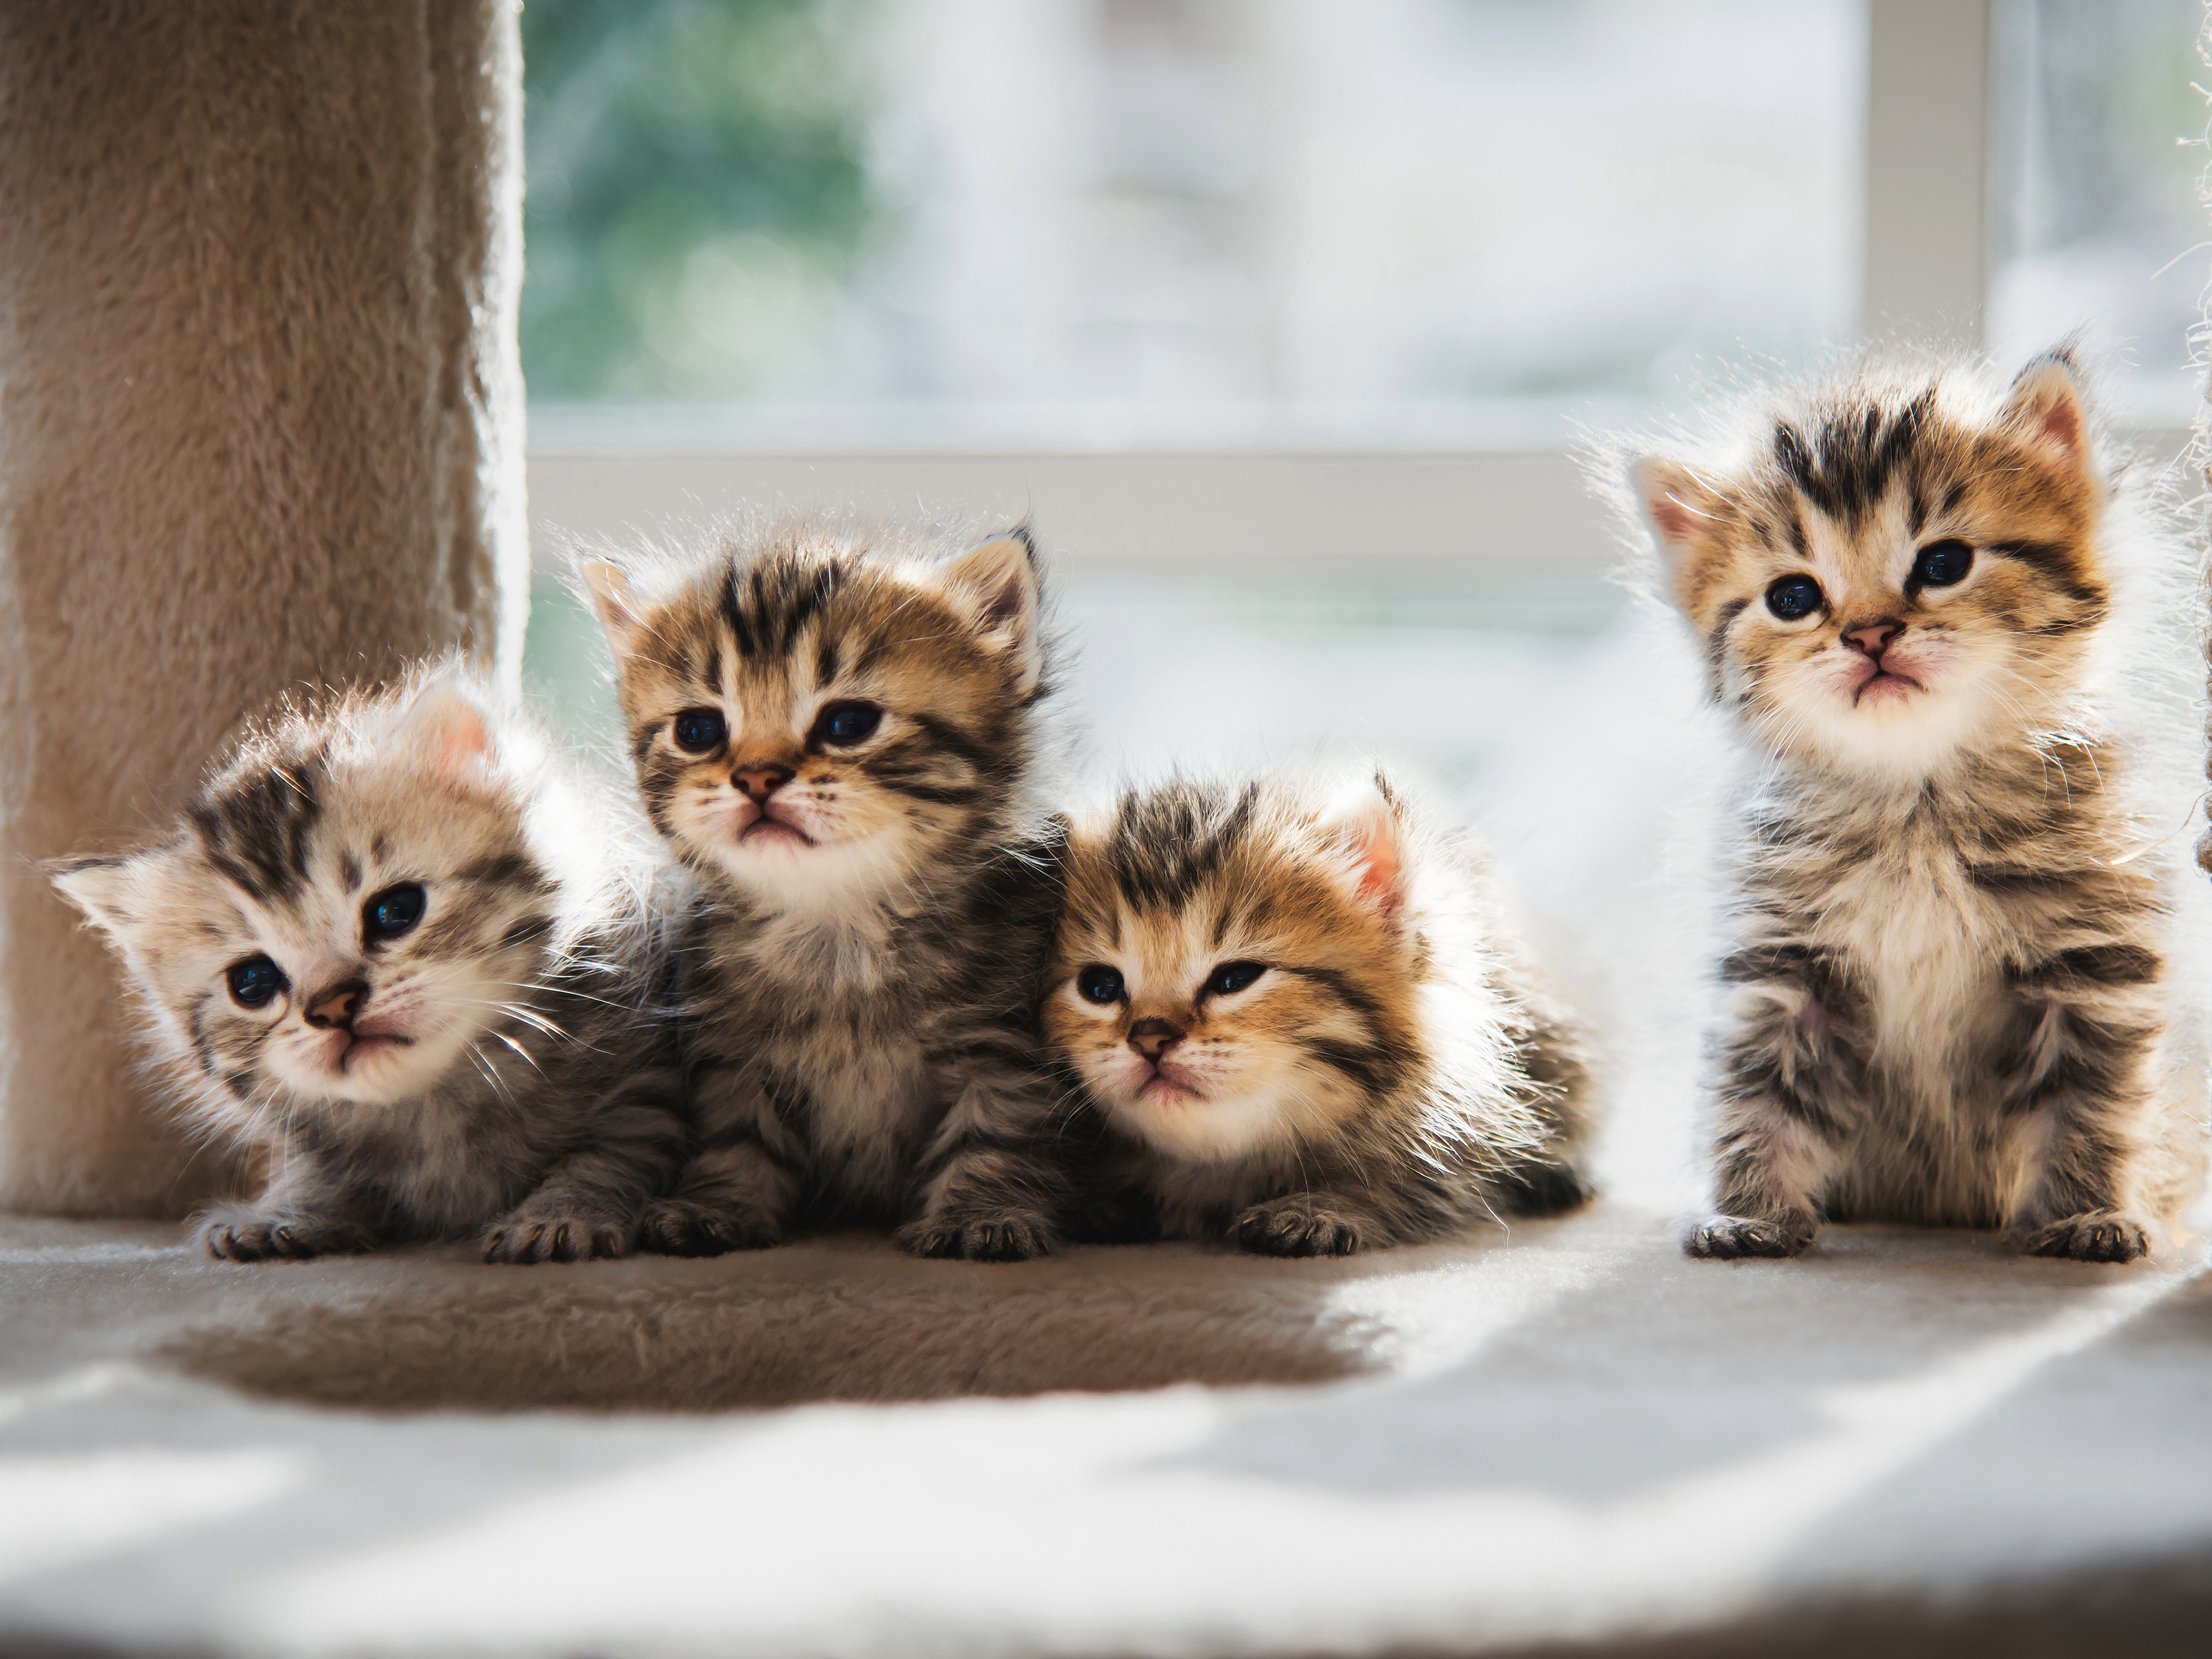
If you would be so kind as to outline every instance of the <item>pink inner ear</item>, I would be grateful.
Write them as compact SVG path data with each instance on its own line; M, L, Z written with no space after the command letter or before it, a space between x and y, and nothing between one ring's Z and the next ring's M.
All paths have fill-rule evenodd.
M1662 495L1649 502L1649 513L1654 523L1667 539L1678 542L1690 539L1696 525L1696 516L1685 506L1671 495Z
M1376 907L1387 915L1395 911L1401 897L1399 888L1402 864L1397 845L1387 821L1371 820L1360 830L1352 847L1361 875L1356 890L1358 901Z
M2079 409L2071 398L2061 396L2049 403L2039 411L2038 428L2041 434L2070 453L2078 452L2082 440L2081 421Z
M429 759L433 769L441 775L452 775L489 755L490 746L488 727L480 711L465 701L459 701L441 713L431 738Z

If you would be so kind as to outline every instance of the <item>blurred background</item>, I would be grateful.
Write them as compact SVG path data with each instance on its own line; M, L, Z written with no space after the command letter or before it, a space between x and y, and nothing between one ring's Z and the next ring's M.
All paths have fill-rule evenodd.
M1609 578L1613 533L1573 459L1584 433L1663 419L1738 373L1803 366L1863 336L1947 336L2010 362L2080 331L2112 413L2154 459L2176 455L2198 396L2191 344L2207 270L2200 0L526 0L527 268L521 326L540 574L526 673L555 721L584 742L612 731L595 633L555 576L570 538L679 535L736 506L1032 517L1056 563L1059 612L1081 650L1065 683L1098 778L1193 765L1385 756L1494 841L1562 972L1640 1056L1687 1087L1692 1018L1650 985L1693 985L1701 823L1716 760L1680 644Z

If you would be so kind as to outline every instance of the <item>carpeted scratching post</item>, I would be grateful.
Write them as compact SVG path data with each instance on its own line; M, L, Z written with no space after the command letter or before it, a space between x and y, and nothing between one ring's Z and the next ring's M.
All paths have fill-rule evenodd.
M37 860L133 839L177 807L224 732L290 689L391 674L411 656L453 649L515 672L527 593L516 310L520 272L520 54L514 0L392 0L357 7L300 0L15 0L0 9L0 1206L75 1213L175 1212L235 1176L214 1155L192 1155L133 1079L116 967L44 879Z

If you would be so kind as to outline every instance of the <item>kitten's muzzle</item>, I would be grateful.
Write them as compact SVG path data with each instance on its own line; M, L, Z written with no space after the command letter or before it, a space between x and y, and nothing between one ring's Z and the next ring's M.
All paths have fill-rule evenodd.
M1165 1053L1185 1037L1185 1032L1164 1019L1152 1018L1137 1021L1130 1028L1127 1037L1128 1045L1147 1061L1156 1066Z
M745 796L757 804L764 804L775 792L791 781L795 775L793 769L777 763L738 768L733 770L732 779L733 785Z
M368 999L370 988L365 981L355 977L327 988L309 1000L305 1016L308 1024L319 1030L341 1029L351 1033L355 1018Z

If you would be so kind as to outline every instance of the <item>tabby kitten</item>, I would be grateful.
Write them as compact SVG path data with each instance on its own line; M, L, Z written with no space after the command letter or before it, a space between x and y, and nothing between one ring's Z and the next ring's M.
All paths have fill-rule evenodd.
M1805 1249L1824 1218L2006 1229L2014 1247L2039 1255L2124 1262L2147 1253L2154 1218L2182 1196L2189 1122L2165 1085L2166 994L2160 859L2137 857L2160 837L2136 815L2128 747L2106 714L2117 547L2106 480L2071 359L2062 351L2033 362L2002 393L1960 368L1914 378L1867 374L1763 414L1744 446L1690 462L1646 459L1630 470L1637 500L1663 556L1665 585L1702 642L1712 699L1733 717L1756 765L1741 798L1723 979L1733 1005L1714 1060L1716 1214L1686 1240L1698 1257L1787 1256Z
M1052 1048L1107 1129L1097 1163L1102 1213L1138 1235L1229 1238L1247 1249L1278 1255L1336 1255L1436 1237L1486 1212L1551 1213L1583 1203L1588 1078L1578 1030L1547 997L1498 915L1488 869L1466 842L1428 834L1380 775L1333 800L1285 781L1225 785L1180 781L1124 794L1109 816L1075 830L1043 1019ZM1085 1148L1091 1139L1072 1125L1066 1144Z
M881 538L813 528L740 535L702 557L580 567L614 650L637 780L651 818L703 886L687 927L682 993L690 1094L700 1144L677 1189L647 1212L646 1240L666 1253L708 1254L776 1244L795 1226L889 1222L919 1255L1026 1259L1055 1244L1061 1182L1036 1141L1052 1101L1040 1061L1033 997L1056 902L1054 833L1033 788L1048 673L1037 570L1028 532L1017 529L963 550L914 532Z
M480 1237L486 1261L524 1263L625 1254L642 1209L681 1165L685 1134L654 901L652 846L564 777L536 736L471 682L449 672L385 696L349 696L248 732L213 774L173 833L145 851L57 866L53 879L118 948L143 1006L154 1059L180 1106L206 1130L261 1149L271 1176L258 1201L216 1208L196 1224L210 1254L234 1261L306 1257L398 1241Z

